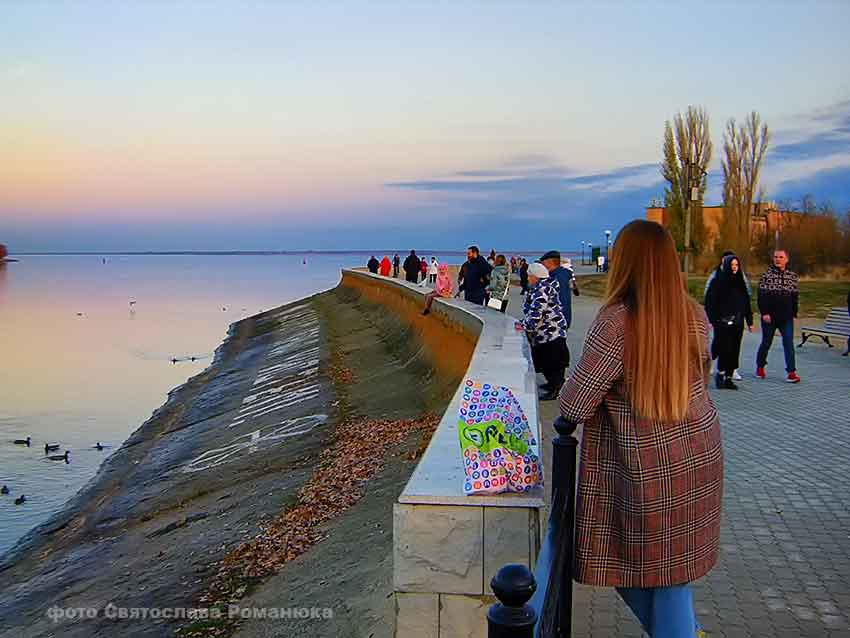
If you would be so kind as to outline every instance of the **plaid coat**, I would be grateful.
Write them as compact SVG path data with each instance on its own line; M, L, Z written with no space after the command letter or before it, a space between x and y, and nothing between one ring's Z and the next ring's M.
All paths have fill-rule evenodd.
M637 419L625 395L623 354L626 308L620 304L602 309L586 336L582 358L560 393L560 411L565 418L584 424L577 495L575 580L595 586L656 587L690 582L706 574L717 561L720 529L723 468L720 428L717 413L706 387L704 378L693 372L689 412L682 422L662 424ZM708 362L707 321L703 314L697 327Z

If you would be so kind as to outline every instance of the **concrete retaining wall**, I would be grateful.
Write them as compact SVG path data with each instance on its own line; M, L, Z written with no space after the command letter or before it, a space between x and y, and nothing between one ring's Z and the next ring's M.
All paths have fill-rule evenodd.
M498 568L506 563L523 563L533 568L539 549L543 488L524 494L509 494L490 496L464 496L462 491L463 467L456 424L462 390L459 385L424 455L394 507L394 580L397 638L485 638L487 608L495 601L488 583ZM539 430L536 381L525 336L515 330L513 319L499 312L457 300L437 300L429 317L422 317L425 288L365 272L344 270L341 285L355 289L372 302L382 304L405 320L430 354L435 368L461 379L472 378L509 387L518 398L530 423Z

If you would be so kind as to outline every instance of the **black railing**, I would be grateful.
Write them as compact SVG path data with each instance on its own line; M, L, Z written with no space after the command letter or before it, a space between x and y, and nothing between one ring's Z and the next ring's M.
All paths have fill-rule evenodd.
M502 567L491 581L491 587L498 600L488 611L488 638L567 638L571 637L573 560L574 548L576 466L577 439L573 436L576 425L560 417L553 423L558 434L553 443L552 470L552 498L546 536L533 573L524 565L513 564Z

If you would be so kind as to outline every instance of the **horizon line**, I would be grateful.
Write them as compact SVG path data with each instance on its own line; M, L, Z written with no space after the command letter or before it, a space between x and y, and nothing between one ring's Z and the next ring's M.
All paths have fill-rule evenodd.
M317 254L321 255L348 254L368 254L409 253L410 248L405 250L339 249L308 249L306 250L204 250L140 251L90 251L86 250L72 251L37 251L9 252L8 255L23 256L143 256L148 255L152 256L203 255L211 256L282 255L300 255ZM417 253L429 254L464 255L467 250L415 249ZM496 251L500 253L524 254L538 252L545 253L545 250L536 249L532 250L508 250ZM580 254L580 251L560 251L567 255Z

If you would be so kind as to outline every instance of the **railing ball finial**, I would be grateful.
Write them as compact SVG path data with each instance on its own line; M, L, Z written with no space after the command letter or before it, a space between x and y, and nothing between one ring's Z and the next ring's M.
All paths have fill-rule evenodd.
M574 433L577 428L577 424L564 418L563 416L558 416L554 423L554 427L558 434L564 436L568 436Z
M499 602L491 606L488 612L488 638L531 638L536 620L536 613L527 603L536 590L535 578L527 566L519 564L509 564L502 567L491 580L491 587Z

